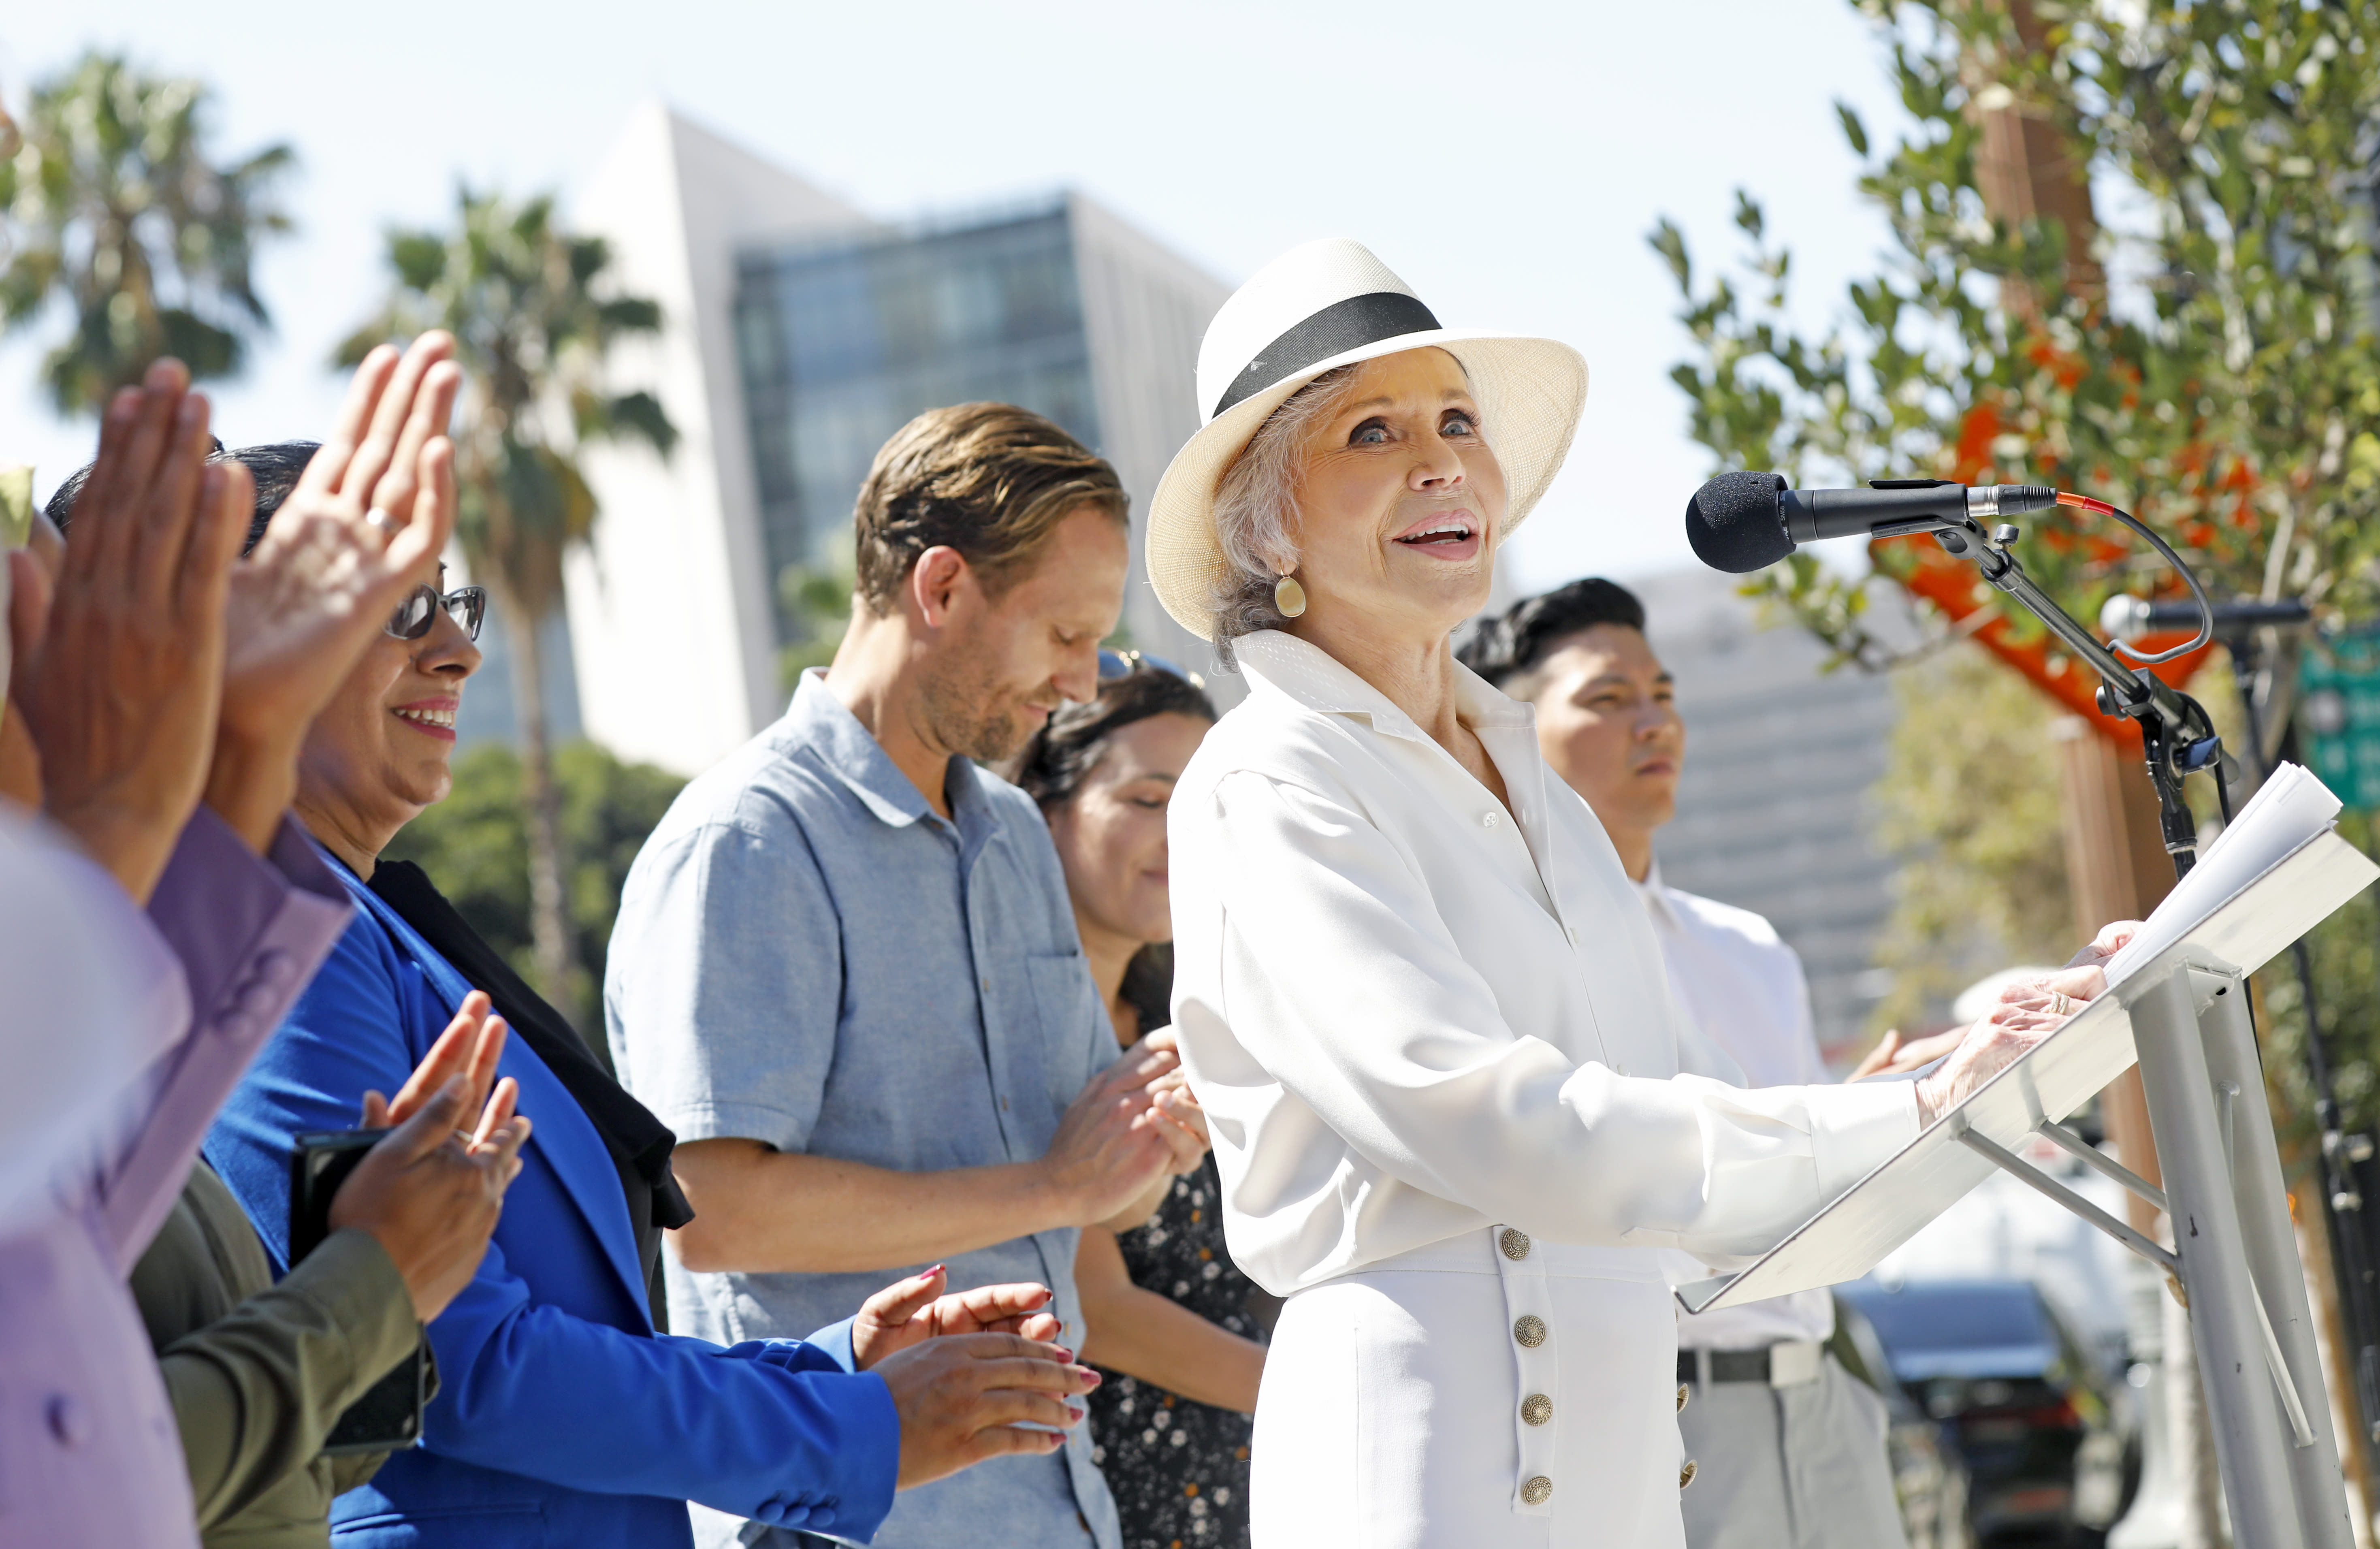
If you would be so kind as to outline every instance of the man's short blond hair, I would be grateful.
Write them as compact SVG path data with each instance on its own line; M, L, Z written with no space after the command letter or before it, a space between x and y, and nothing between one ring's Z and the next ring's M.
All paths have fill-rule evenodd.
M857 499L855 515L858 592L868 610L880 616L894 611L900 592L921 554L941 545L961 553L995 596L1022 576L1060 522L1084 506L1099 509L1121 526L1128 524L1129 500L1113 468L1052 421L1024 409L997 402L977 402L928 410L896 432L878 452Z

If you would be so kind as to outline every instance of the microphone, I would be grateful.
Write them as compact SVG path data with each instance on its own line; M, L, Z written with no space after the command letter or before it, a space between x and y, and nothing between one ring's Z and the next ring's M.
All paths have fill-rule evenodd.
M1740 470L1719 474L1706 483L1688 504L1686 530L1696 556L1711 567L1730 573L1749 573L1782 560L1802 543L1845 536L1890 536L1930 531L2047 508L2058 503L2055 489L2025 485L1967 486L1942 480L1876 480L1865 488L1795 491L1773 472Z
M2153 600L2119 592L2108 597L2100 615L2100 629L2113 639L2131 642L2154 630L2197 629L2207 621L2218 635L2267 625L2284 627L2306 624L2312 617L2308 604L2300 599L2226 601L2215 604L2203 615L2195 600Z

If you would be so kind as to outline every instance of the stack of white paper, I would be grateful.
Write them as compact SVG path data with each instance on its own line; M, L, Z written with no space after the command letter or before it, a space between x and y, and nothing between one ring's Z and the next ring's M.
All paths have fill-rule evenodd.
M2107 964L2106 978L2113 985L2163 952L2271 867L2331 826L2341 810L2341 801L2304 767L2283 762L2198 860L2196 864L2155 909L2133 940Z

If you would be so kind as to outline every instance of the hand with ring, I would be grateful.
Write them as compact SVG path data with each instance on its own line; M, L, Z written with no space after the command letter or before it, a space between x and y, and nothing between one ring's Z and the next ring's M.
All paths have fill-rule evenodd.
M1920 1123L1930 1124L2054 1031L2106 990L2104 964L2129 942L2140 927L2128 921L2108 926L2062 970L2006 986L1991 1013L1969 1029L1939 1069L1916 1083Z

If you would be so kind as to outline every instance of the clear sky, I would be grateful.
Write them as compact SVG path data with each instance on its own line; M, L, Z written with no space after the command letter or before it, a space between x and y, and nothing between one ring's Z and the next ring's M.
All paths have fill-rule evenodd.
M1816 322L1840 311L1844 278L1871 270L1888 238L1881 217L1860 202L1832 102L1851 101L1879 140L1902 121L1874 32L1845 0L1683 0L1445 4L1213 0L1196 6L1045 0L1026 7L924 0L861 5L422 0L407 6L26 2L0 34L0 97L20 111L27 87L91 45L128 52L149 68L202 76L219 93L218 155L287 140L302 159L285 193L301 230L267 251L260 284L277 323L245 378L217 389L219 432L232 444L322 433L337 394L324 360L382 294L381 231L444 217L455 181L570 193L593 169L637 101L653 94L885 219L957 211L1071 185L1234 284L1295 242L1342 233L1367 241L1451 325L1512 327L1572 342L1591 366L1586 418L1564 474L1512 550L1518 579L1532 588L1595 570L1628 576L1690 565L1681 513L1711 462L1685 435L1682 398L1666 375L1686 348L1669 274L1644 238L1664 213L1686 228L1701 263L1737 252L1732 189L1752 189L1795 252L1802 308ZM33 459L41 490L89 455L91 428L55 420L33 387L39 354L65 320L0 344L0 462Z

